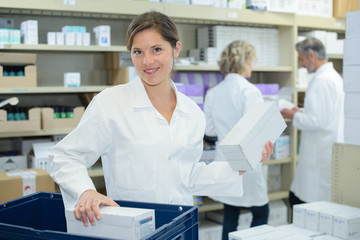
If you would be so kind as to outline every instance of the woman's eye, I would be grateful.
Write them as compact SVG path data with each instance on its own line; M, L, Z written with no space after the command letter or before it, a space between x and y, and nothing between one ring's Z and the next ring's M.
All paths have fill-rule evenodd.
M155 53L157 53L161 51L162 49L158 47L156 48L154 48L153 51Z
M139 50L134 50L133 53L133 55L137 55L141 54L141 51Z

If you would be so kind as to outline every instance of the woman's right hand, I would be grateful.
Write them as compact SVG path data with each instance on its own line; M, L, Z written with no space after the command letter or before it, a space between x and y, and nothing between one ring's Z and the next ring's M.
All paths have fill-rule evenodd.
M88 220L93 227L96 223L95 218L100 221L101 217L99 206L102 205L113 206L120 206L110 198L97 192L93 190L89 189L82 193L75 208L74 213L76 219L83 222L84 226L88 226Z

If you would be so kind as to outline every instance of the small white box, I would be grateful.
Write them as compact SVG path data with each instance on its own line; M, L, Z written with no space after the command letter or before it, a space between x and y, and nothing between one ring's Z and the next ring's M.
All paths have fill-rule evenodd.
M82 46L83 44L83 33L77 32L75 32L75 46Z
M290 136L285 134L282 134L277 140L274 145L273 154L271 155L271 159L276 159L274 160L282 159L290 157Z
M150 209L134 208L120 207L100 206L101 220L97 221L95 226L84 227L83 223L75 219L74 213L74 209L67 209L65 212L67 228L67 233L98 237L118 239L126 239L135 240L144 238L147 235L152 233L155 229L155 214L154 210Z
M359 26L360 18L360 11L356 11L352 12L347 12L346 15L346 33L345 35L347 39L354 38L360 38L360 30Z
M75 32L66 32L64 33L65 39L65 45L68 46L74 46L75 44Z
M360 119L360 110L359 106L360 98L360 93L352 93L346 92L345 94L344 109L345 117L348 118L356 119Z
M82 46L89 46L91 45L90 34L89 32L82 33L83 37L82 35L82 39L83 43L82 41Z
M49 171L50 159L48 155L48 151L55 145L55 142L45 142L41 143L33 143L34 156L32 156L31 161L32 159L31 167L34 168L40 168L46 171Z
M67 72L69 73L64 73L64 87L79 87L81 82L81 74L78 72Z
M344 143L347 144L356 145L360 145L360 119L357 119L345 118L344 131Z
M345 210L340 213L340 212L334 216L334 236L339 237L345 239L360 239L360 209L358 208L350 208L352 209Z
M47 44L50 45L56 45L56 33L54 32L48 32L47 35Z
M27 167L27 160L25 156L23 155L18 155L16 156L0 156L0 172L7 171L17 170L22 169L26 169Z
M229 234L229 240L244 240L249 239L253 237L258 235L270 233L270 232L275 231L275 228L269 225L262 225L254 227L239 231L231 232Z
M252 107L238 122L225 137L219 145L220 150L222 151L233 169L237 171L240 170L254 170L262 158L262 151L264 150L264 146L269 140L274 143L283 132L287 126L277 107L275 102L255 103Z
M360 57L359 59L360 54L360 50L359 46L360 42L360 38L353 38L351 39L345 39L344 42L344 49L343 64L344 66L351 65L360 65Z
M101 46L111 46L111 27L108 25L101 25L94 28L93 27L93 31L95 34L96 45Z
M344 91L347 92L356 92L360 94L360 82L359 78L360 72L360 65L354 65L352 66L343 66L343 77Z
M64 46L65 44L65 40L64 33L62 32L56 32L56 45L60 46Z

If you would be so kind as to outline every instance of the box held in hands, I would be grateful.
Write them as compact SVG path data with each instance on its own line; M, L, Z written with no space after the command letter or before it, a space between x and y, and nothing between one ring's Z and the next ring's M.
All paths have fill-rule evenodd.
M273 144L283 132L287 126L277 107L275 102L255 103L252 107L238 122L225 137L219 145L220 149L224 154L232 168L236 171L241 170L241 171L254 170L262 158L262 152L264 149L264 145L270 140Z

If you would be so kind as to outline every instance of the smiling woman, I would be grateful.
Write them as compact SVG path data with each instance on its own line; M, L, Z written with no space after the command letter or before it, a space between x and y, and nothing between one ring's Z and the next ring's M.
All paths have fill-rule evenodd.
M174 59L178 57L181 47L176 26L169 17L159 12L150 11L138 16L130 23L127 33L127 46L139 76L129 83L105 89L93 99L87 108L78 126L49 152L50 160L50 175L59 184L63 197L65 208L74 208L75 217L86 225L90 222L93 226L100 218L99 205L118 206L112 199L120 200L187 205L193 205L193 195L216 195L220 193L230 196L242 196L242 177L225 162L218 162L207 165L199 161L203 150L203 139L205 128L205 118L203 113L195 102L178 91L171 79ZM101 157L108 197L98 193L87 173L87 168L92 165ZM272 150L268 149L265 157L270 156Z

